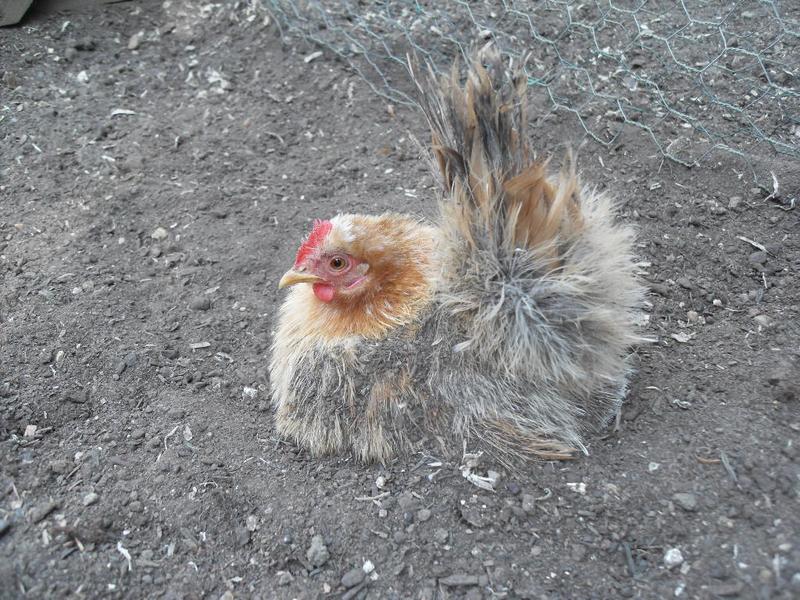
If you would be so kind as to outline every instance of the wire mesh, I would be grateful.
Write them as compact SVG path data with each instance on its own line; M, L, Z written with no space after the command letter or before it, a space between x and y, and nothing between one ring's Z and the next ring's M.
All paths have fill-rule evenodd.
M567 112L579 123L589 138L604 146L613 146L627 126L643 130L663 157L686 166L697 166L719 151L737 155L756 182L771 181L767 172L800 158L800 3L793 0L527 0L476 1L458 0L393 0L366 2L346 0L262 0L285 34L300 37L337 55L361 76L377 94L396 104L414 104L403 83L406 55L412 51L438 68L447 68L455 55L466 56L474 45L491 40L514 64L523 62L530 86L539 90L541 110Z

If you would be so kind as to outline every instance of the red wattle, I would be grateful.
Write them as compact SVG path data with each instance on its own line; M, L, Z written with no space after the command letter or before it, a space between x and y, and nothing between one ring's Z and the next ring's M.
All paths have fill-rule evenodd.
M313 283L313 291L317 298L323 302L328 303L332 301L334 296L334 287L327 283Z

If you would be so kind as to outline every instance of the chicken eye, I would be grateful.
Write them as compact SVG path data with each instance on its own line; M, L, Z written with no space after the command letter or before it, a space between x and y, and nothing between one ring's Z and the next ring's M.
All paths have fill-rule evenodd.
M347 266L347 262L344 258L336 256L332 258L329 263L329 265L333 270L338 271L343 269Z

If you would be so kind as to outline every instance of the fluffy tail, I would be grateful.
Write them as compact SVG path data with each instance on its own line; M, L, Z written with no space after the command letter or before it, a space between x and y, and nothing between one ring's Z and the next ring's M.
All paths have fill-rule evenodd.
M558 176L549 177L547 160L537 159L530 145L527 128L526 79L520 71L508 73L497 51L490 47L477 54L469 64L466 82L462 86L457 65L448 76L437 80L430 69L424 82L415 76L432 136L432 152L442 186L442 227L444 234L444 266L443 306L461 325L462 341L455 345L455 351L473 355L482 370L533 383L527 400L512 407L473 402L473 420L500 419L502 425L489 430L498 433L497 445L519 446L519 439L557 438L572 448L582 448L580 432L588 426L605 422L618 408L626 387L628 346L639 339L633 322L643 294L633 272L631 230L616 224L613 206L605 196L581 188L570 157Z

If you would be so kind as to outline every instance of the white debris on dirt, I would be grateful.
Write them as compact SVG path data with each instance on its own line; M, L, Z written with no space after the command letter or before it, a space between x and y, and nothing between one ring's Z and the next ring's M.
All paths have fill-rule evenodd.
M673 548L669 548L665 553L663 558L664 564L667 569L672 569L682 564L684 560L683 554L679 548L675 547Z

